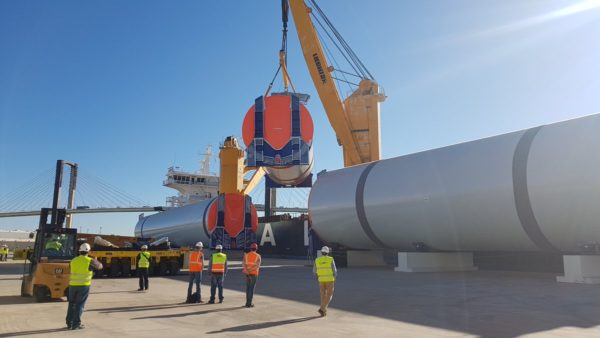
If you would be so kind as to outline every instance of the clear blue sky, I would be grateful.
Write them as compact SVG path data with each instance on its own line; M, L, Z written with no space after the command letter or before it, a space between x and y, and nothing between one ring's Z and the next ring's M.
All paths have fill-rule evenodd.
M167 167L174 164L194 170L207 143L216 146L227 135L240 135L242 118L255 97L263 93L275 70L281 36L279 0L247 1L39 1L5 0L0 2L0 197L52 166L58 158L77 161L82 169L150 203L161 204L172 192L161 185ZM384 89L389 99L382 105L382 154L387 158L594 113L600 111L600 1L532 0L378 1L332 0L318 2ZM313 96L308 106L315 121L316 171L341 167L341 153L305 66L292 22L289 38L289 66L296 88ZM75 223L84 230L131 234L138 215L76 216ZM36 218L0 219L0 228L34 229Z

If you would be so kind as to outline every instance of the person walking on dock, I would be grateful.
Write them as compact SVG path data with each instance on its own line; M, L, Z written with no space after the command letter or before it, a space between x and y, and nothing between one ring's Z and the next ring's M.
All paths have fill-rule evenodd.
M137 257L137 268L139 279L139 287L138 291L148 290L149 284L149 275L148 271L150 266L151 257L151 253L147 251L148 247L147 245L143 245L140 252Z
M196 250L190 253L189 266L189 283L187 293L187 298L186 303L202 303L201 296L201 291L200 286L201 282L204 259L202 248L203 250L203 242L198 242L195 246ZM195 282L197 296L193 300L192 293L192 289Z
M333 295L335 279L337 275L337 271L334 259L330 255L330 248L324 245L321 250L322 256L315 259L315 263L313 268L313 272L318 278L320 293L321 305L318 311L321 315L323 317L327 315L327 309Z
M83 243L79 249L79 255L70 261L70 267L68 297L68 307L66 319L67 328L73 330L82 329L85 327L81 323L81 318L92 281L93 274L92 269L100 270L104 267L96 258L92 258L88 256L91 249L89 244Z
M209 263L209 272L211 276L211 296L208 304L215 304L215 292L218 287L218 291L219 303L222 303L224 299L223 294L223 283L225 276L227 272L227 256L222 252L223 248L220 244L215 247L216 252L212 254Z
M246 302L245 307L254 307L252 301L255 287L258 276L261 263L261 256L257 252L258 246L256 243L252 243L250 246L251 251L244 254L242 265L243 269L242 271L245 275L246 281Z

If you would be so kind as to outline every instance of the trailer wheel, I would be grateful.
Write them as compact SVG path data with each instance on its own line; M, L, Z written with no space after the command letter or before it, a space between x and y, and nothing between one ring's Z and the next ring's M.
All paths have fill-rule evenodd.
M35 285L33 289L33 294L36 302L46 302L50 300L50 291L46 286L40 285Z
M131 264L129 260L125 260L121 262L121 273L123 277L130 277L131 275Z
M119 277L121 270L120 261L118 260L112 260L111 263L109 276L112 277Z
M159 267L158 275L161 276L167 275L168 268L168 264L167 263L163 261L164 262L160 262Z
M175 260L171 260L169 263L169 274L173 276L177 275L179 272L179 263Z

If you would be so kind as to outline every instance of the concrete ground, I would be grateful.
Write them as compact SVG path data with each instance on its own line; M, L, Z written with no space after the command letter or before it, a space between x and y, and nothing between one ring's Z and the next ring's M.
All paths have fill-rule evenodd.
M243 279L239 267L231 270L225 282L225 302L221 304L183 304L187 286L187 275L151 278L149 292L137 293L137 279L95 279L83 318L87 328L81 331L68 331L63 328L67 302L35 303L32 299L19 297L21 264L0 263L0 337L26 336L53 337L121 337L125 336L148 337L236 336L253 337L359 337L600 337L600 286L555 283L554 274L495 272L484 271L464 273L398 273L388 269L340 269L328 317L320 318L317 313L319 296L316 282L304 261L265 259L254 302L257 306L251 309L243 308L245 300ZM202 294L204 301L209 297L208 275L203 277Z

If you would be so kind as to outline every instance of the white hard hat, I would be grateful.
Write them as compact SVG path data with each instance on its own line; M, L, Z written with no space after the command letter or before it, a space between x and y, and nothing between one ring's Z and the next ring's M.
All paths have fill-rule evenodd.
M144 249L148 249L148 246L146 245L142 245L141 249L144 250Z
M216 246L215 249L218 250L222 250L223 248L224 247L220 244Z
M90 245L88 243L84 243L79 247L79 251L82 252L89 252L91 249Z
M200 242L197 242L195 246L195 247L202 248L203 248L203 244L200 240Z
M321 250L322 253L330 253L330 248L326 246L323 246Z

